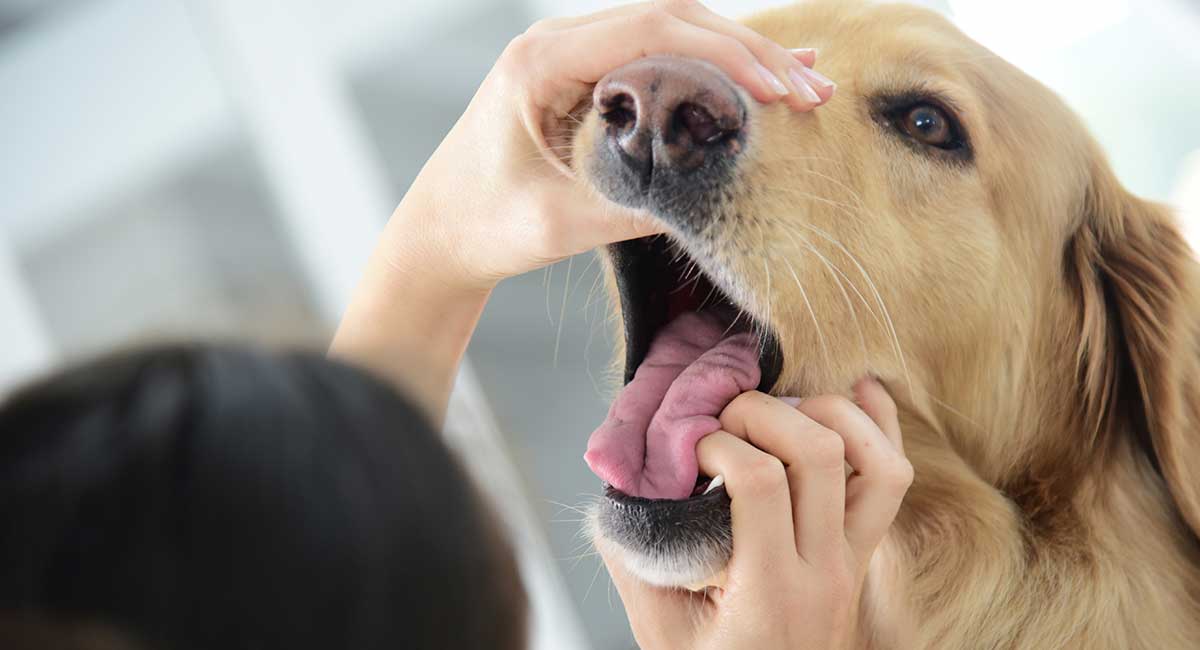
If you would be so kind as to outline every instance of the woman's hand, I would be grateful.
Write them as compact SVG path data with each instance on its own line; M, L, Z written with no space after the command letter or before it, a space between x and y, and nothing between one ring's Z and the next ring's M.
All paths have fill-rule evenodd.
M452 261L461 280L479 288L604 244L659 232L660 224L609 203L582 188L562 160L570 146L570 113L590 98L593 85L611 71L646 55L671 54L703 59L715 64L762 103L784 99L796 110L810 110L833 95L832 85L814 91L809 70L816 54L812 51L791 52L740 24L710 12L698 2L660 1L623 6L584 17L553 19L539 22L508 45L464 114L420 174L412 190L424 198L424 208L396 216L407 235L422 235L440 262ZM415 251L399 245L396 254L408 257Z
M700 593L652 587L629 576L616 562L605 558L623 600L637 640L643 649L674 648L735 649L845 649L855 642L860 594L870 558L892 523L914 475L905 456L894 402L879 382L867 378L855 386L856 403L837 396L817 397L792 404L752 391L739 396L721 415L722 430L702 439L697 446L701 469L709 476L723 475L731 501L734 548L725 586ZM853 470L847 479L845 463Z
M601 245L657 232L661 227L648 218L604 201L577 182L559 156L569 145L566 125L572 110L588 97L594 84L611 70L649 54L674 54L705 59L721 68L760 102L784 100L797 110L809 110L829 99L835 88L809 71L816 54L811 50L787 50L738 23L715 15L695 1L662 0L624 6L583 17L555 19L536 24L508 46L455 126L422 170L388 224L332 344L330 353L366 365L404 385L428 410L436 423L441 421L457 367L491 288L500 280Z

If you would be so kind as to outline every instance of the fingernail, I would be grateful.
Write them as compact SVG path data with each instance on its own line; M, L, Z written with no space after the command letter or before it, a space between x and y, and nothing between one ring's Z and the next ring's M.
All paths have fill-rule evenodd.
M777 94L781 96L789 94L789 90L778 77L760 63L755 63L756 67L759 74L762 78Z
M821 99L809 84L802 74L795 69L790 69L788 73L791 80L795 86L801 98L813 104L819 104Z
M788 50L797 58L804 57L816 57L818 50L815 48L793 48Z
M802 398L796 397L784 396L786 397L779 397L778 399L788 405L794 408L798 407L802 401Z
M806 68L802 71L804 75L819 87L824 88L836 89L837 84L820 73L810 68Z

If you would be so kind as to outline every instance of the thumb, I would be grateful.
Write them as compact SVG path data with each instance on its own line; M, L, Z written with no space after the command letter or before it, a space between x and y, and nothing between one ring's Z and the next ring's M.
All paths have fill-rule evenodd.
M559 258L584 252L609 244L668 232L666 224L646 211L628 208L611 201L592 188L585 186L581 181L568 181L553 185L546 194L542 194L539 203L541 212L551 219L557 220L554 257Z
M588 203L587 212L582 218L590 224L596 237L604 244L624 241L666 233L669 229L664 222L645 210L631 208L617 204L600 195L594 190L587 190L594 198Z

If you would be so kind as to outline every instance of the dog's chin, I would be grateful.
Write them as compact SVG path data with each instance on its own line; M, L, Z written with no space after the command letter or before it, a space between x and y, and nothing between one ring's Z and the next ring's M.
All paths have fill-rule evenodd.
M605 556L620 563L631 576L651 585L695 589L719 584L732 553L730 499L722 486L709 492L681 500L644 499L625 495L609 489L592 511L588 523L594 542Z

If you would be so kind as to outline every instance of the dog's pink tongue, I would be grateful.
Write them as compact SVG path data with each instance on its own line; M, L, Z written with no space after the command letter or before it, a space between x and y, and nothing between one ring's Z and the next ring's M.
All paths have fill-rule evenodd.
M718 415L738 394L757 387L760 377L756 337L745 332L722 338L725 331L719 320L705 313L686 312L660 330L632 381L619 394L603 424L591 435L585 459L592 470L609 485L629 495L647 498L684 499L693 492L698 471L695 443L719 428Z

